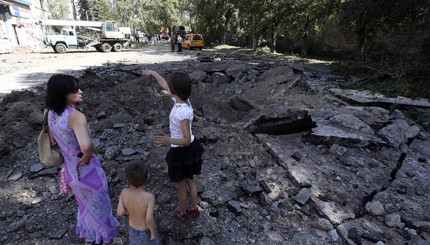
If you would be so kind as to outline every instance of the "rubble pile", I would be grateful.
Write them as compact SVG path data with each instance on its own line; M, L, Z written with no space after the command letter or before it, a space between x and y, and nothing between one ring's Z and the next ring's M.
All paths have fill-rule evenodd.
M177 201L175 184L169 182L164 158L168 147L155 147L152 138L155 134L168 133L168 115L172 105L172 100L162 93L155 81L135 72L140 66L131 64L113 64L87 69L80 79L84 97L82 108L91 128L96 152L102 163L108 178L112 202L115 209L120 191L126 184L123 174L124 164L130 160L143 159L149 167L150 175L147 189L156 195L156 223L163 244L379 244L430 244L429 185L430 138L428 132L402 111L417 108L428 113L430 106L429 101L386 98L366 92L339 89L337 84L344 81L309 65L293 63L283 60L251 56L213 53L210 59L147 65L167 77L175 70L188 71L193 82L193 91L190 99L196 112L192 130L205 146L203 173L196 178L199 193L198 204L202 211L199 219L183 223L174 216ZM76 203L73 196L66 197L59 194L59 168L45 168L38 162L36 138L41 127L44 104L44 87L35 92L25 91L12 93L4 97L0 106L0 187L2 191L0 198L0 244L81 244L74 234ZM126 244L127 237L127 218L120 218L120 239Z

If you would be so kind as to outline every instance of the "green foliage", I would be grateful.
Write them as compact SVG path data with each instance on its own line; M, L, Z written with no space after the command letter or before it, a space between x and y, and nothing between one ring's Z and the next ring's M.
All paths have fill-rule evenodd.
M114 18L118 21L120 26L128 26L128 25L130 21L134 16L134 11L133 0L115 0L114 5L113 14Z
M193 30L195 32L204 34L205 38L205 44L207 45L224 43L225 33L226 28L229 24L229 22L232 17L233 6L230 0L213 1L201 0L197 0L192 3L187 10L191 13L195 13L192 20L190 20L191 27L194 27Z
M159 33L162 28L170 27L176 25L183 25L183 17L180 12L180 2L177 0L167 0L163 1L157 0L116 0L112 11L114 18L118 21L121 26L128 26L143 31L151 33Z
M385 62L378 62L372 63L368 62L346 61L343 61L333 64L333 73L343 75L362 77L360 82L353 84L351 88L369 90L383 94L389 97L394 97L401 96L413 98L425 98L430 99L430 83L427 82L430 80L430 64L426 63L413 62L401 62L391 66Z
M428 28L429 20L429 4L427 0L418 0L414 1L404 0L387 1L383 0L347 0L341 2L339 16L340 24L354 30L357 35L358 46L357 49L360 52L362 60L375 60L378 55L373 55L380 47L375 48L375 44L374 39L377 33L390 31L395 32L410 29L416 30L420 28Z
M112 5L111 0L98 0L99 7L98 20L99 21L103 21L114 20L114 15L112 11Z
M46 5L51 14L51 19L70 19L71 17L71 12L68 5L68 1L66 0L47 0Z
M78 3L78 8L77 13L78 11L81 20L90 20L91 15L91 11L90 0L79 0ZM90 12L90 16L89 14Z
M333 0L322 0L318 1L308 0L301 0L299 1L293 1L291 5L292 9L290 14L292 17L290 26L287 26L292 30L290 32L296 40L300 40L301 46L301 54L306 57L308 49L308 43L309 37L320 29L319 24L320 26L323 22L334 10Z
M81 20L98 21L104 21L106 17L110 16L110 14L105 12L109 12L109 7L110 5L109 0L79 0L78 2L77 11L79 14Z

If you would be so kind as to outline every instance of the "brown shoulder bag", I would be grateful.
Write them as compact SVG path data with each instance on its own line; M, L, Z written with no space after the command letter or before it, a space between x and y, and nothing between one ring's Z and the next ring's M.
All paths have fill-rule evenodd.
M61 165L64 161L64 159L59 148L59 147L51 135L49 130L48 121L48 110L45 108L44 113L43 127L38 137L38 148L39 158L41 162L47 167L53 167Z

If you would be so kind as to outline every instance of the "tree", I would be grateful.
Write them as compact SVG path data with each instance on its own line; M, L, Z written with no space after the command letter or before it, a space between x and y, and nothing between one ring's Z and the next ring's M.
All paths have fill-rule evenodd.
M150 33L159 33L162 28L172 26L177 22L179 14L178 7L181 3L177 0L167 0L163 1L159 0L117 0L114 13L117 13L117 18L121 20L121 23L130 25L136 28L142 29Z
M77 10L79 17L79 19L84 20L92 20L90 19L91 15L91 6L90 1L92 0L79 0L78 3L78 10Z
M98 3L99 3L99 7L98 20L101 21L114 20L114 16L112 12L113 8L112 4L110 0L99 0Z
M229 33L229 26L232 20L235 16L235 12L236 12L233 2L234 1L228 0L224 0L222 6L223 4L223 12L222 10L223 16L222 20L223 22L223 31L222 44L225 44L226 42L227 33Z
M291 2L292 9L289 11L291 19L291 26L296 32L298 36L296 37L300 40L301 46L301 55L306 56L308 52L308 42L311 29L312 30L318 30L320 21L324 19L331 14L334 9L333 4L334 0L320 0L316 1L312 0L297 0Z
M366 45L373 40L373 36L379 31L384 30L404 30L406 27L416 31L419 28L424 28L426 21L428 26L429 3L428 0L417 0L413 1L403 0L386 1L382 0L349 0L341 3L340 19L342 24L354 29L357 35L358 50L363 60L367 59L367 49L371 48Z
M112 9L112 5L110 1L111 0L80 0L78 1L77 12L79 16L79 19L83 20L94 21L103 21L111 19L113 16L111 11Z
M136 2L133 0L115 0L114 3L114 16L121 26L128 26L133 17L134 17L135 13L134 8L135 10L135 4L139 4L141 2Z
M264 6L265 1L253 0L247 1L249 0L239 0L235 2L238 10L238 17L240 18L239 22L241 27L244 31L244 35L249 39L251 39L251 48L255 51L262 35L262 24L263 16L266 14Z
M195 20L196 24L196 28L199 32L204 33L206 37L206 41L210 43L215 43L217 44L222 43L223 31L223 26L222 22L223 16L222 10L224 1L216 1L200 0L196 0L194 3L195 12L197 13Z
M51 14L51 19L70 19L71 17L71 13L68 0L47 0L47 6L46 6Z
M282 23L290 23L291 19L291 13L292 9L291 0L268 0L264 6L264 12L266 13L262 23L263 28L262 28L264 35L270 36L270 48L271 52L276 51L278 34L283 31L280 29Z

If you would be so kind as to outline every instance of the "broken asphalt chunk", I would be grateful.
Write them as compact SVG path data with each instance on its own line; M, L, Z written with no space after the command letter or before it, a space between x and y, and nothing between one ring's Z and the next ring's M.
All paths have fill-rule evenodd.
M282 115L276 115L262 114L251 120L244 126L245 130L246 130L252 134L265 133L265 134L276 135L289 134L302 132L310 129L315 127L317 125L312 120L310 116L307 111L293 111L284 116Z
M303 205L308 201L311 196L311 192L309 188L302 188L299 193L294 196L294 200L299 203Z
M258 194L264 191L263 190L261 187L260 187L258 182L257 181L253 181L248 180L244 181L243 181L240 186L241 186L242 190L247 194L251 196L252 195Z
M259 183L260 187L262 188L265 193L271 193L271 190L268 184L263 180L262 179Z
M68 229L69 228L64 228L53 232L50 238L53 239L58 239L58 240L60 239L67 233Z

